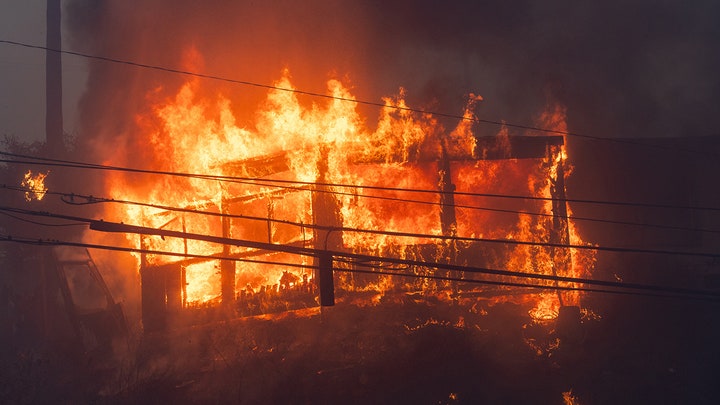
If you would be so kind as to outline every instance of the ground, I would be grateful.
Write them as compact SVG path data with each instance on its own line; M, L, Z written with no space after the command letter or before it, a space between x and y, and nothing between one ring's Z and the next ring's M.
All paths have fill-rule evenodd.
M720 400L720 389L715 382L715 371L720 364L718 304L701 301L599 294L588 298L585 303L597 316L584 316L578 333L559 341L556 322L533 323L526 305L478 300L474 303L415 299L394 300L371 306L339 305L319 311L294 312L276 316L220 320L204 325L141 337L116 363L104 364L96 359L85 359L86 363L64 359L62 353L49 354L38 351L21 352L4 369L1 402L120 403L400 403L427 404L464 403L563 403L563 393L569 393L579 404L664 403L714 404Z

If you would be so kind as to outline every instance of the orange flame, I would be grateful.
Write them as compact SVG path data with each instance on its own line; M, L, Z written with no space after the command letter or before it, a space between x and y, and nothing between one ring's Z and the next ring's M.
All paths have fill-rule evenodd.
M158 101L149 113L137 117L138 127L147 139L142 153L153 169L244 178L363 185L359 188L297 185L279 188L268 182L239 181L223 183L188 177L155 179L141 184L117 173L110 176L107 187L110 196L168 206L183 207L214 213L233 213L255 218L221 221L215 216L207 216L189 211L179 214L146 207L122 206L110 207L106 217L151 227L288 245L336 244L334 248L406 258L458 262L463 244L374 233L317 231L308 225L335 220L347 228L442 235L437 194L405 192L401 189L438 190L439 161L443 153L472 157L476 146L470 120L461 120L457 127L447 131L433 116L408 111L403 89L396 97L385 97L375 131L367 129L353 102L354 96L337 80L328 81L328 95L335 97L323 105L302 105L294 92L278 89L270 90L251 128L238 125L229 101L219 95L215 100L199 97L198 80L185 83L173 99ZM525 160L481 161L469 159L450 163L452 181L459 192L498 190L505 193L550 196L550 189L567 157L564 148L540 163ZM222 248L206 242L168 238L131 236L129 244L145 248L200 255L238 255L289 264L292 268L264 263L234 264L236 292L254 293L265 287L280 285L283 276L292 273L293 280L313 278L309 270L297 270L299 266L312 266L312 260L301 256L262 253L235 247ZM453 230L458 236L503 238L547 242L551 219L526 215L501 215L482 209L497 204L487 197L459 195L455 199L457 220ZM520 245L504 253L477 253L495 266L550 275L555 271L551 249ZM218 260L184 265L186 303L210 302L220 294ZM401 280L382 276L371 281L345 273L337 276L348 289L383 291L394 289ZM569 264L558 273L565 275L581 275L592 267L594 258L571 251ZM524 207L509 204L501 208L552 213L552 201ZM564 129L564 111L556 108L543 118ZM534 298L539 307L557 309L553 294ZM483 98L471 94L464 116L471 119L474 105ZM411 287L431 291L438 284L421 279ZM582 243L571 220L567 226L571 243ZM283 89L294 89L287 72L275 85ZM146 265L165 264L171 259L146 255ZM566 293L562 296L569 302L577 302L578 296ZM498 135L508 146L506 127Z
M565 405L580 405L580 403L577 397L573 395L572 390L572 389L562 393L563 401Z
M45 185L45 180L49 173L40 173L32 174L34 173L30 170L25 173L24 177L21 183L21 187L28 189L24 194L25 200L29 202L33 200L41 201L44 197L48 189Z

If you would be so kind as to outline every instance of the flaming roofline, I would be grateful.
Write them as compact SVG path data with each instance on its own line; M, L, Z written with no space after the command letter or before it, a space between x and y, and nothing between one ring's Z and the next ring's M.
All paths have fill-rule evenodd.
M342 219L338 212L337 200L330 191L326 182L327 156L321 147L317 184L279 192L283 194L304 191L312 192L312 208L314 225L313 240L280 245L274 244L269 233L268 248L258 247L242 253L233 252L224 240L230 240L230 219L228 215L233 205L249 203L270 194L264 193L242 196L224 196L221 202L196 202L193 206L216 206L222 222L222 237L216 237L223 245L222 252L203 260L194 258L163 265L150 265L145 254L141 254L141 274L143 305L143 322L147 330L161 330L167 327L167 318L169 314L186 307L185 294L185 266L207 261L220 260L221 287L220 302L228 309L237 301L235 279L235 264L231 259L272 254L281 251L297 254L311 250L323 249L327 254L312 254L314 273L312 281L305 280L307 293L314 295L319 288L321 306L335 305L331 251L344 252L341 232L326 229L342 229ZM452 162L468 162L484 160L528 159L544 159L557 153L565 142L562 136L509 136L505 137L476 137L475 149L472 155L441 148L438 155L427 154L417 156L415 160L403 164L437 163L440 182L438 192L441 198L440 220L443 235L454 236L455 226L454 187L450 171ZM292 150L279 153L228 163L222 166L222 170L229 175L262 178L291 170L289 160ZM552 179L553 217L551 240L556 243L567 243L567 209L563 207L565 198L565 187L562 180ZM358 156L351 160L358 164L380 164L391 163L382 158L370 158L366 156ZM563 261L564 257L556 257L553 251L554 259ZM170 211L156 215L171 215Z

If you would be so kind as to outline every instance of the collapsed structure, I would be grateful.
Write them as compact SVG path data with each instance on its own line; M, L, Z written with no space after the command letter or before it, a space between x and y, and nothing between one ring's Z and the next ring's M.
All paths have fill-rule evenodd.
M549 245L568 245L570 240L564 178L563 136L500 136L496 137L476 137L471 154L451 148L444 142L432 153L418 153L411 162L389 162L385 159L350 153L351 164L369 167L399 163L435 171L438 187L429 200L439 206L436 220L445 243L427 239L396 243L393 247L371 248L344 242L344 232L357 232L343 223L342 185L330 184L328 172L328 148L336 145L319 145L316 157L316 178L313 182L272 181L297 178L290 157L296 150L225 163L221 172L235 181L267 179L266 190L238 195L224 187L221 199L200 201L180 209L158 211L145 223L162 224L157 228L169 230L168 236L189 235L181 240L182 252L187 255L189 243L195 242L186 218L196 215L198 209L211 214L205 218L215 224L205 226L221 232L213 241L225 242L207 257L191 257L169 262L160 262L149 253L140 254L140 272L142 287L142 317L145 331L162 330L172 323L201 322L211 308L231 310L240 315L252 315L297 308L334 304L336 291L342 296L366 289L372 283L377 290L378 276L368 273L380 269L352 255L341 257L343 252L372 255L399 259L410 258L461 266L487 267L497 263L500 248L477 241L456 242L453 238L458 235L457 207L454 169L461 165L477 168L479 162L506 161L534 161L555 162L545 166L550 195L550 220L543 222L550 228L543 232ZM413 263L402 270L417 281L393 286L397 292L410 292L429 289L424 276L448 275ZM273 283L242 283L244 266L272 266L283 272ZM274 215L299 201L307 202L312 221L304 224L278 219ZM571 265L568 249L549 248L552 274L568 275ZM490 286L444 287L449 290L498 291ZM140 235L139 245L144 251L158 236ZM210 292L208 298L198 300L193 292L199 285ZM210 268L204 279L188 273L198 272L197 267ZM290 183L284 187L270 189L273 185ZM562 306L562 296L558 293L557 299ZM299 200L296 195L310 196Z

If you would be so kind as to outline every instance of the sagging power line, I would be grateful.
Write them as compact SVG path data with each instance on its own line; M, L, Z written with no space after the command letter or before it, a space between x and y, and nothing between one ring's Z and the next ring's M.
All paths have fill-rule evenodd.
M516 245L537 246L555 248L630 253L659 254L673 256L704 257L716 259L720 257L720 253L679 251L652 249L627 248L608 246L579 245L532 241L505 239L479 238L462 237L446 235L438 235L350 228L302 224L296 224L300 226L318 229L330 232L358 232L397 237L405 237L425 239L438 239L447 241L464 242L490 243L508 245ZM184 239L193 239L222 244L232 239L208 235L201 235L177 231L125 224L88 218L23 209L4 206L0 206L0 211L41 217L61 219L76 222L83 222L89 225L90 229L111 232L124 232L137 233L167 237L174 237ZM257 246L280 246L275 244L264 244L260 242L233 240L246 245L245 247L265 248ZM292 247L288 253L297 253L303 251L298 248Z
M463 266L357 254L306 248L296 248L291 246L266 244L236 240L234 241L255 246L265 245L269 250L308 256L317 256L321 254L329 254L337 257L351 259L346 263L368 268L368 262L384 262L406 266L480 274L526 279L610 287L611 289L581 287L569 285L552 285L525 283L501 280L469 279L465 277L454 277L429 274L403 273L352 268L333 267L333 271L431 279L511 287L522 287L546 290L579 291L681 298L689 298L714 301L720 300L720 292L633 283L627 283L569 277L565 277ZM225 260L258 264L265 264L310 269L315 269L315 266L283 262L258 260L219 255L204 255L105 245L55 240L48 240L18 237L7 235L0 235L0 242L8 242L44 246L65 246L114 251L211 260Z
M328 99L357 104L422 114L429 114L435 116L498 126L545 133L561 135L584 139L634 145L674 151L680 151L710 157L717 157L716 154L700 151L674 147L619 138L611 138L535 126L511 123L501 120L482 119L473 114L468 116L441 112L358 99L277 86L230 78L221 76L188 71L176 68L166 67L116 58L60 49L54 49L46 46L36 45L15 41L0 39L0 43L45 51L53 52L111 63L181 75L264 89L287 92L318 98Z
M386 196L365 193L365 189L380 191L416 193L435 195L440 195L443 191L433 190L375 186L364 186L334 183L317 183L298 181L281 181L281 185L264 182L273 180L255 178L244 178L245 180L233 180L241 177L169 172L102 165L73 161L43 158L4 152L0 152L11 157L31 160L5 160L17 164L26 164L45 165L45 164L71 168L129 171L135 173L155 174L208 179L214 181L229 181L254 186L301 192L312 192L345 196L353 198L361 198L462 209L551 218L553 214L545 212L535 212L527 210L517 210L465 204L437 200L433 201ZM603 204L617 204L668 209L704 210L717 210L713 207L681 206L620 202L595 201L574 199L555 199L551 197L525 196L455 191L456 196L504 198L517 200L522 199L533 201L558 201ZM50 193L60 195L64 202L74 204L115 203L136 205L179 212L202 213L202 211L164 205L154 204L103 197L85 196L81 194L49 192ZM668 230L713 233L720 233L718 230L683 226L638 222L611 220L590 217L568 216L574 221L582 221L606 224L643 227ZM263 191L257 195L259 199L263 196L272 197L273 192ZM27 192L28 190L5 185L4 188ZM226 216L226 214L210 213L205 215L215 215ZM349 188L356 191L341 191L342 188ZM285 184L299 184L299 186L283 185ZM32 162L37 159L41 162Z
M253 220L308 227L307 225L274 218L258 217L218 212L203 211L196 208L179 207L113 198L47 190L37 190L19 186L11 186L4 184L0 188L23 193L32 192L41 192L46 195L57 195L64 202L71 205L86 205L110 203L131 205L168 211L231 218ZM606 224L632 226L680 231L711 233L720 233L720 230L659 224L611 220L596 218L573 216L567 218L576 221L582 221ZM413 204L440 206L444 205L437 201L414 200L395 197L389 197L340 192L319 188L315 189L307 188L291 188L300 192L313 192L383 200ZM445 204L446 207L493 212L517 215L525 215L552 218L554 214L466 205L462 204ZM268 192L252 199L263 198L264 194L270 199L274 194Z
M436 195L443 192L438 190L419 189L323 182L313 182L294 180L272 179L252 177L201 174L133 168L37 157L0 151L0 155L32 160L0 159L0 162L31 165L41 165L58 167L126 172L139 174L162 175L228 182L250 185L293 189L301 191L310 189L296 186L284 186L281 184L290 184L308 187L312 186L387 191L429 194ZM624 206L648 208L712 211L720 212L720 207L704 206L692 206L641 202L609 201L567 198L557 199L550 197L513 195L492 193L483 193L458 191L452 193L457 196L540 201L556 201L569 203ZM321 190L325 193L366 197L371 198L382 198L382 196L361 195L331 190ZM459 208L472 208L472 206L464 206L460 205ZM412 202L425 203L434 203L412 200Z

